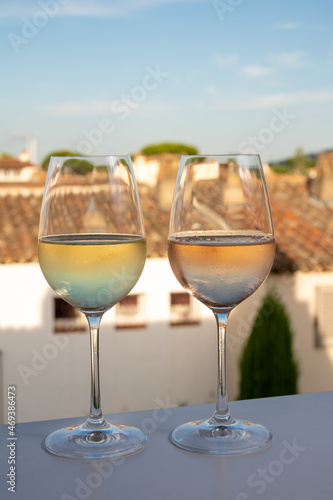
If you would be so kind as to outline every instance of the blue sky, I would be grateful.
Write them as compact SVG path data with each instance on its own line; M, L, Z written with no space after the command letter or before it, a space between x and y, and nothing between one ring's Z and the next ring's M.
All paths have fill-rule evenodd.
M257 152L266 161L292 156L299 146L308 152L333 148L333 3L329 0L306 1L296 0L212 0L183 1L171 0L94 1L80 0L24 0L0 4L1 112L0 133L0 151L17 154L24 148L28 137L36 138L38 161L53 150L68 148L87 154L130 154L151 143L168 141L192 143L203 153Z

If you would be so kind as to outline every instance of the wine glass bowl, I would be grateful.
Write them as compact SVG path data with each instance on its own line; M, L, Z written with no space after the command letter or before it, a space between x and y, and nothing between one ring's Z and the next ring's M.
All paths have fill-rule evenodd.
M275 256L275 243L268 196L262 166L258 155L207 155L203 156L183 156L179 168L170 219L168 243L168 254L171 267L180 284L191 294L212 310L217 321L218 339L218 386L216 411L209 420L184 424L173 431L172 438L174 444L187 450L213 454L232 454L253 452L271 443L272 435L265 426L236 420L230 414L227 403L226 378L226 327L228 316L233 308L255 292L269 274Z
M38 254L40 267L51 288L64 300L87 316L90 333L91 387L90 416L82 425L56 430L45 439L45 446L49 452L63 457L93 460L118 457L138 452L146 445L147 437L141 430L130 426L109 424L102 415L99 376L99 326L103 314L126 296L134 286L141 275L146 260L146 244L138 193L130 158L125 156L99 156L95 157L51 157L42 205L39 231Z

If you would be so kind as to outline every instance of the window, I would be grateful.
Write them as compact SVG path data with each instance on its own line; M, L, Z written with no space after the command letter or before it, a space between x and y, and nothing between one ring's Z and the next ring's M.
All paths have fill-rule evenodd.
M141 328L146 326L145 313L145 296L142 294L130 294L123 299L115 306L115 325L117 329L136 328Z
M79 332L83 332L87 330L87 321L83 314L62 299L58 297L54 299L54 333L64 333Z
M319 348L327 346L333 346L333 286L320 286L316 288L316 307L315 330L315 347Z
M198 324L200 323L198 317L196 313L194 301L192 296L186 292L172 292L170 296L170 325L173 326L185 325Z

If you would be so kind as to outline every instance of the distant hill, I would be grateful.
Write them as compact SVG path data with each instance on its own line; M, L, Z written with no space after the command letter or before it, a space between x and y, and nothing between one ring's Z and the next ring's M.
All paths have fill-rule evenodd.
M318 152L306 153L304 153L304 155L307 161L316 163L318 155L322 153L326 153L332 151L332 149L329 149ZM288 165L293 161L294 157L290 157L288 158L287 158L275 161L271 161L270 160L269 165L273 167L277 166Z

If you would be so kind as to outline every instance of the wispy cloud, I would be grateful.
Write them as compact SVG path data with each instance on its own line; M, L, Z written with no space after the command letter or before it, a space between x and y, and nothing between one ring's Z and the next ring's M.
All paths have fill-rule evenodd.
M243 71L245 75L251 78L256 78L268 75L273 71L270 67L257 65L250 65L245 67Z
M89 0L69 0L68 3L54 2L58 7L57 15L64 17L89 17L102 18L106 17L115 18L129 15L137 11L145 10L161 6L172 3L201 3L209 0L129 0L125 1L121 0L114 0L111 2L101 0L97 1ZM9 18L27 16L33 16L36 12L41 10L39 3L32 0L9 2L5 5L0 5L0 18Z
M109 116L113 113L121 113L124 109L125 103L118 100L114 101L92 100L94 101L89 101L81 102L71 101L55 104L46 104L39 107L39 111L43 114L55 116L67 116L90 115L100 115ZM131 110L138 111L164 111L173 109L173 104L160 101L155 101L137 102L133 101Z
M300 91L292 93L280 93L264 95L243 95L236 98L224 97L215 86L211 85L206 88L206 92L214 101L214 107L219 109L228 110L239 110L270 109L276 107L287 105L299 105L312 104L329 103L333 102L333 91L324 90L308 91ZM210 108L211 104L206 102L206 106Z
M268 60L273 64L280 67L285 68L299 68L304 65L303 58L303 54L299 51L292 51L294 52L278 53L272 54L268 56Z
M39 108L42 113L53 115L70 115L103 114L110 113L111 109L111 105L110 101L97 101L83 102L79 102L71 101L60 103L55 104L43 105Z
M235 71L239 74L242 74L249 78L258 78L266 76L280 70L291 69L297 69L304 66L304 53L295 50L295 51L280 53L268 54L263 64L248 64L242 67L242 61L240 55L235 53L227 54L215 54L212 59L214 64L217 69L223 71L230 70Z
M230 54L216 54L213 56L213 60L215 64L219 69L223 70L228 69L235 65L239 58L238 54L234 53Z
M300 27L300 22L291 21L287 21L285 22L280 22L275 24L275 28L277 29L284 30L291 30L296 29Z

